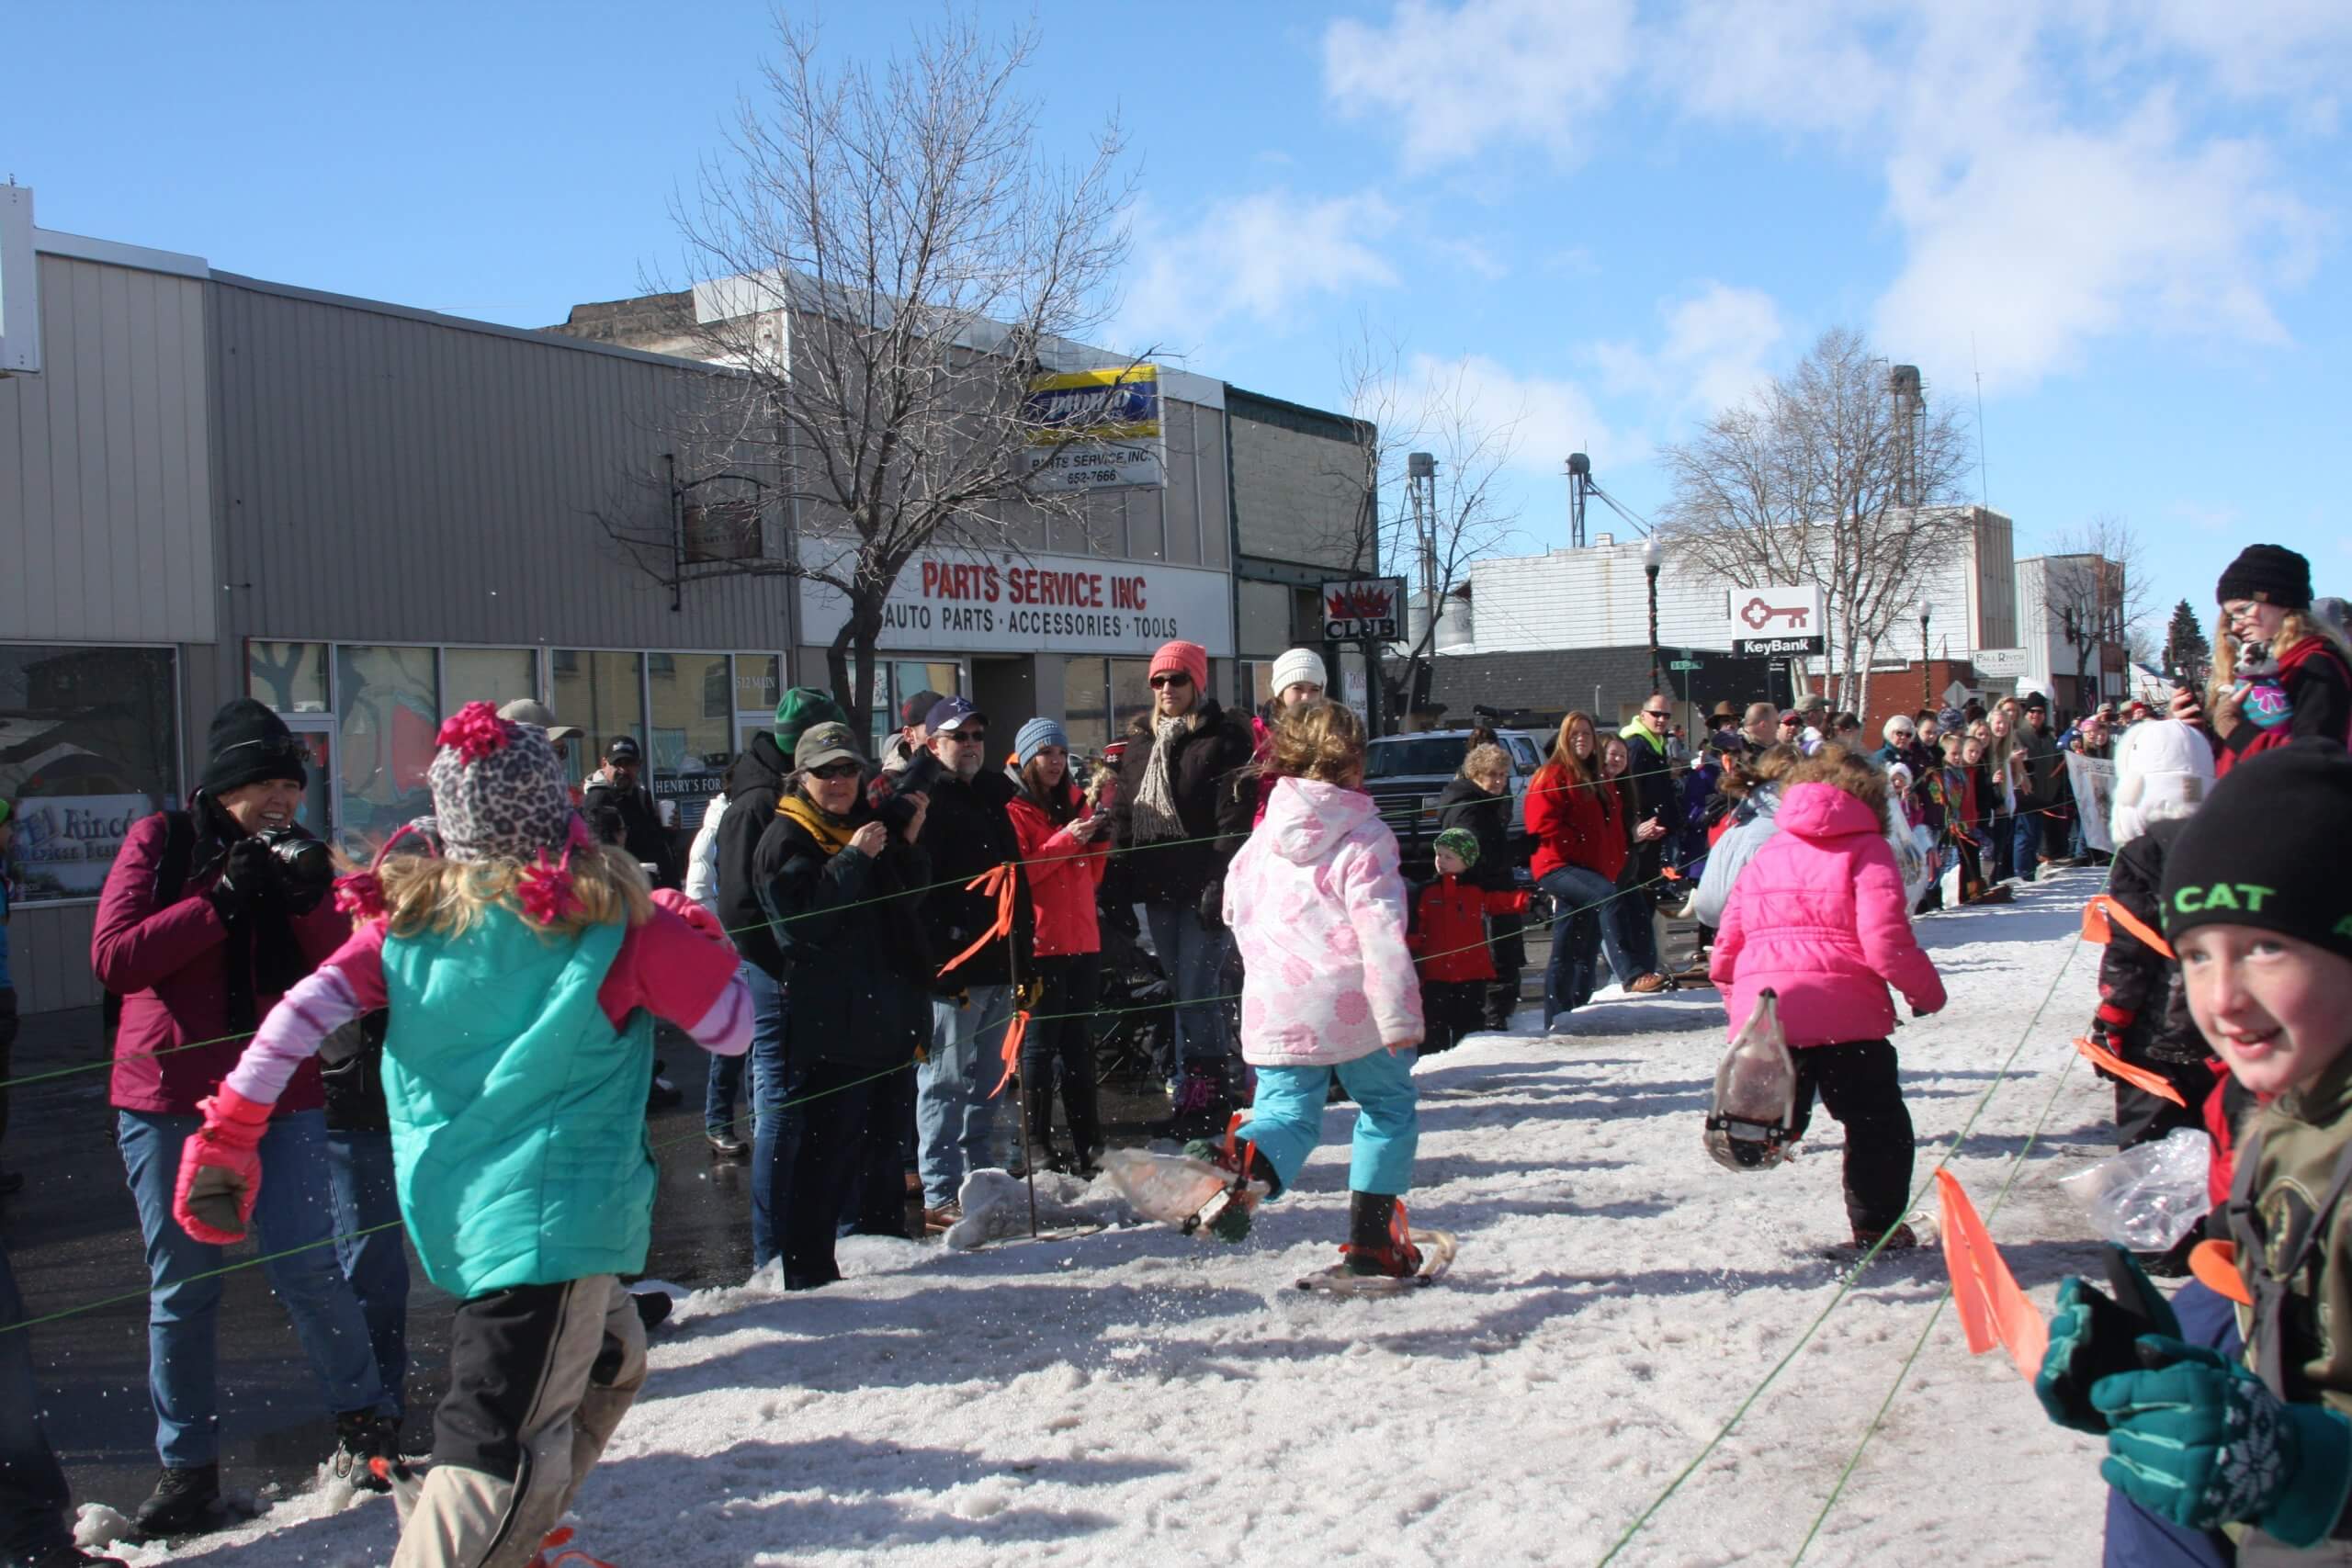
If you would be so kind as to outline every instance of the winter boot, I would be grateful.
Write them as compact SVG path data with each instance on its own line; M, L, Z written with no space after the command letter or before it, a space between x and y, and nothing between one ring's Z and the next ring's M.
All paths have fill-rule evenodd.
M1858 1226L1853 1231L1853 1244L1857 1248L1867 1250L1876 1245L1883 1253L1917 1248L1921 1244L1917 1235L1908 1223L1900 1223L1883 1233L1874 1233Z
M1410 1241L1406 1204L1396 1196L1351 1191L1350 1239L1341 1251L1350 1274L1408 1279L1419 1270L1423 1256Z
M1204 1138L1215 1136L1231 1112L1227 1087L1222 1071L1213 1064L1188 1064L1177 1089L1172 1112L1165 1127L1166 1135L1182 1138Z
M1204 1229L1223 1241L1238 1242L1248 1235L1254 1218L1254 1209L1261 1201L1280 1194L1283 1185L1270 1161L1238 1133L1244 1118L1238 1111L1229 1117L1225 1134L1219 1140L1193 1139L1185 1145L1185 1155L1216 1166L1231 1176L1230 1185L1209 1201L1185 1229ZM1262 1197L1254 1190L1251 1183L1261 1183L1268 1189Z
M220 1528L229 1521L220 1506L218 1463L185 1468L164 1467L152 1494L137 1509L133 1523L142 1540L154 1542L168 1537L194 1535Z
M381 1493L389 1488L371 1464L377 1459L398 1460L398 1426L389 1417L370 1409L340 1413L335 1418L336 1446L328 1461L334 1476L347 1481L359 1490Z

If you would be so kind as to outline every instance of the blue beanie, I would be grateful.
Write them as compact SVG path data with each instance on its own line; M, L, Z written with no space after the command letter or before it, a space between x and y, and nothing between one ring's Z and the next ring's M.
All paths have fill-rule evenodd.
M1042 716L1032 719L1021 727L1015 737L1015 767L1024 768L1044 747L1051 745L1069 750L1069 737L1063 725L1057 721Z

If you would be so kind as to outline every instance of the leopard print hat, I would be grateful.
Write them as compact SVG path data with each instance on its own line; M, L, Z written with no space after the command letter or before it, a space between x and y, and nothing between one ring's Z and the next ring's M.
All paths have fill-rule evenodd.
M500 718L490 704L474 701L444 724L435 739L440 747L427 773L443 852L451 860L464 863L501 857L529 863L543 853L560 851L570 840L574 813L561 765L544 729Z

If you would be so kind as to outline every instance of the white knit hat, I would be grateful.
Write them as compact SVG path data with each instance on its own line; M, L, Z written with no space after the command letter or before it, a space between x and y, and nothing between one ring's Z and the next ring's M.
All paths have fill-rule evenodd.
M2176 720L2149 720L2128 728L2115 753L2115 791L2110 810L2110 839L2118 850L2144 832L2154 821L2191 817L2210 791L2215 778L2211 749L2199 730Z
M1270 681L1272 693L1277 697L1293 684L1309 683L1320 688L1328 687L1326 667L1319 654L1306 648L1292 648L1274 661Z

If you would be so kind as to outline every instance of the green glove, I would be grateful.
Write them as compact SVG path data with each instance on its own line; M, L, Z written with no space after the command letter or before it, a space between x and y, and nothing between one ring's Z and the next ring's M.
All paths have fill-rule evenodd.
M2186 1529L2211 1529L2226 1522L2251 1522L2284 1544L2303 1549L2327 1539L2342 1514L2352 1485L2352 1422L2322 1405L2281 1402L2251 1372L2211 1351L2167 1337L2149 1336L2137 1342L2145 1370L2103 1377L2091 1390L2091 1403L2109 1422L2109 1457L2101 1464L2101 1477L2147 1509Z
M2182 1330L2169 1303L2126 1249L2110 1246L2105 1251L2111 1296L2076 1276L2062 1280L2044 1359L2034 1382L2035 1393L2052 1420L2062 1427L2096 1435L2109 1431L2109 1421L2091 1404L2090 1389L2103 1378L2142 1368L2135 1342L2145 1334L2177 1338Z

